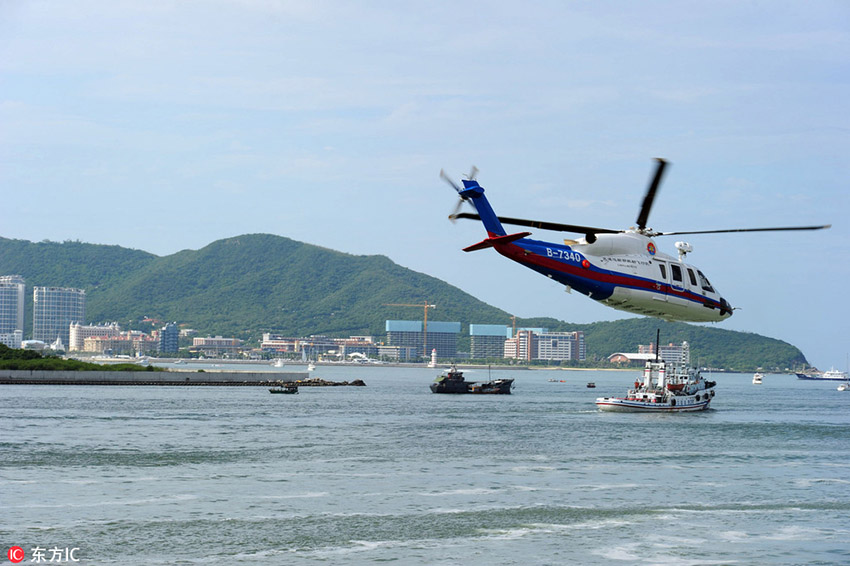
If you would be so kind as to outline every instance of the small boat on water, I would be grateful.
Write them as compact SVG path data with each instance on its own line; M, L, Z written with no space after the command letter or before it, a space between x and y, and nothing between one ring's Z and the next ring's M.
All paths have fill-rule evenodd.
M287 384L285 383L273 388L269 388L269 392L273 394L298 394L298 386L293 384Z
M595 382L588 382L586 386L588 388L596 388L596 386Z
M762 384L763 377L763 373L757 372L753 375L752 383L755 384Z
M596 405L602 411L633 412L693 412L707 409L715 394L714 389L716 382L705 380L698 369L689 367L689 351L686 346L680 362L666 362L658 359L646 362L642 378L635 381L633 389L629 389L626 396L621 398L609 397L597 398Z
M447 372L437 377L433 383L431 383L430 388L433 393L466 394L510 394L514 379L498 379L485 382L470 382L465 380L462 372L457 369L455 365L452 365Z
M850 381L844 381L846 382L840 384L837 388L838 391L845 391L850 390Z

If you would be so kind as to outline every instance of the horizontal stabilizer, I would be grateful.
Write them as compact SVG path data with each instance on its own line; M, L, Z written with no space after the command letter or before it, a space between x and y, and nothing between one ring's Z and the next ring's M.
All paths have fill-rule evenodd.
M531 235L531 232L521 232L519 233L495 237L491 237L471 246L464 248L463 251L470 252L492 247L497 245L506 244L523 238Z

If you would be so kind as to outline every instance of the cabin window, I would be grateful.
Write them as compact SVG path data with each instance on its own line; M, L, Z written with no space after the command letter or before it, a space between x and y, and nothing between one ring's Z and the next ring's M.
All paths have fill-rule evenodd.
M689 268L687 270L688 273L691 286L696 287L697 285L697 281L693 270Z
M715 292L708 280L701 271L697 271L700 281L701 287L705 290L713 293Z
M682 272L680 266L672 263L671 267L672 277L673 281L677 282L682 283L683 279L682 278Z
M664 264L658 264L659 266L662 280L666 281L667 279L666 269Z

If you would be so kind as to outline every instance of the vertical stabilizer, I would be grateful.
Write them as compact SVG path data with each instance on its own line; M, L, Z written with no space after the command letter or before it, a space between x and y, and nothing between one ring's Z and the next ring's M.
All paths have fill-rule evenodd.
M471 180L463 180L463 190L458 191L461 198L472 203L482 221L489 236L505 236L506 232L486 197L484 195L484 190L475 179Z

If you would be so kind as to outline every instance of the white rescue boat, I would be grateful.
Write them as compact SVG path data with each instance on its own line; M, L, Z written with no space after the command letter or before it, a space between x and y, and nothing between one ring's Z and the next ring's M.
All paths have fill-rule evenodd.
M715 395L714 389L716 382L705 380L698 369L689 367L689 352L686 348L680 361L673 362L658 360L647 362L641 380L634 381L634 388L628 390L626 397L605 397L597 398L595 403L600 410L622 412L690 412L708 409L711 401Z

